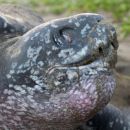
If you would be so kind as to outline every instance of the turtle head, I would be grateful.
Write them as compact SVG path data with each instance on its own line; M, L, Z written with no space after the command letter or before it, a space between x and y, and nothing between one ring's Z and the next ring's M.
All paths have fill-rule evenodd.
M41 25L31 30L27 33L16 43L12 47L7 48L6 53L6 65L8 62L8 66L6 70L6 76L8 83L8 87L13 91L15 99L15 103L18 108L16 108L16 111L21 110L20 106L24 107L24 116L28 116L27 112L33 116L31 117L36 117L37 121L43 122L44 126L49 127L58 125L59 126L68 124L73 126L91 118L94 114L106 105L109 101L112 95L115 85L115 81L113 73L116 61L118 44L114 27L104 22L103 17L97 14L89 14L85 13L62 19L55 20ZM34 118L28 118L33 122Z

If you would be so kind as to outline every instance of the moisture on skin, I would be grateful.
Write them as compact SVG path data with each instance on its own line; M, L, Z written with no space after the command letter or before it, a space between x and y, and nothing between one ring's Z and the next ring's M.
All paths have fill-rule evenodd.
M32 10L21 6L9 4L2 4L4 5L0 5L0 43L9 39L10 38L22 35L29 30L38 25L43 23L44 22L43 18L36 13L32 11Z
M0 56L1 63L0 66L0 122L0 129L3 130L7 129L14 130L31 130L73 130L78 126L92 117L109 102L115 87L115 78L113 73L116 61L118 44L117 42L115 29L110 25L103 22L103 17L97 14L91 14L85 13L83 14L75 15L67 18L55 20L42 24L34 28L22 36L17 42L3 50Z

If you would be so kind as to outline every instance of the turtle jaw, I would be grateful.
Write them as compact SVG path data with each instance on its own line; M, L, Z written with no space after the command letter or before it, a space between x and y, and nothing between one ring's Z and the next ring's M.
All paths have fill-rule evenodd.
M101 60L95 60L97 61L89 62L85 62L88 64L82 64L78 63L79 66L68 66L58 66L56 71L62 72L62 70L67 71L66 75L69 77L68 71L70 71L71 76L76 76L71 73L75 73L74 72L78 74L78 77L77 82L71 84L70 82L69 87L67 90L67 86L68 80L64 83L65 87L66 87L66 91L55 94L51 97L50 101L50 107L48 108L51 108L49 113L52 113L53 116L50 118L53 120L49 121L53 123L59 124L59 127L64 121L64 124L77 124L85 121L90 119L94 114L102 108L109 102L114 90L115 86L115 79L113 73L113 69L110 69L108 65ZM54 109L53 105L59 107ZM49 74L53 76L53 73ZM59 88L61 88L61 85L59 85ZM51 72L55 72L55 70ZM53 77L56 77L57 73L56 75ZM70 78L74 79L73 77ZM102 62L103 64L100 63Z
M46 121L48 124L49 125L53 127L57 124L58 127L62 127L63 125L68 126L75 128L80 124L88 120L92 117L107 104L110 100L114 90L115 86L115 82L114 75L113 76L112 72L108 73L104 72L98 73L99 72L92 74L88 74L87 69L89 68L83 67L79 68L79 72L80 80L79 78L80 85L78 84L70 84L70 89L64 93L57 94L52 97L49 102L50 106L46 109L44 111L48 112L48 116L49 117L43 117L47 119ZM49 115L51 115L51 119L49 116Z

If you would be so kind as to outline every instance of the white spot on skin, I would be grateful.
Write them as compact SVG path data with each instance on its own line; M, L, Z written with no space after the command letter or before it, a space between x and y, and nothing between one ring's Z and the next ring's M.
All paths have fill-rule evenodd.
M5 21L4 23L4 28L8 27L7 26L7 23Z
M123 130L127 130L127 129L124 125Z
M39 32L38 32L34 34L34 37L36 37L41 33Z
M100 28L98 27L97 26L96 30L98 33L99 34L102 32Z
M31 37L30 40L33 41L34 39L34 37Z
M80 23L79 22L75 22L76 27L80 27Z
M102 32L105 32L106 29L102 27Z
M13 62L11 66L11 69L15 69L17 67L17 63L15 62Z
M40 67L43 67L44 63L43 61L39 61L38 64Z
M95 38L95 43L96 41L95 48L96 48L103 44L104 45L108 46L107 45L107 43L105 37L101 39Z
M114 123L115 122L109 122L109 127L112 128Z
M75 55L74 50L73 53L69 55L69 57L67 58L65 56L64 58L66 58L66 60L64 61L64 64L67 64L72 62L77 62L77 61L80 61L80 59L82 59L86 54L88 52L88 46L85 47L80 50ZM74 54L72 55L72 54ZM63 53L64 54L64 53Z
M58 81L54 81L55 86L57 86L61 84L62 83Z
M68 22L71 23L74 21L71 19L69 19Z
M38 75L39 74L39 70L36 70L32 68L31 70L31 74L34 75Z
M48 51L47 53L48 57L51 53L51 51Z
M74 78L77 78L78 76L77 72L70 70L69 70L65 73L68 75L68 79L71 80Z
M65 49L60 51L58 55L59 57L66 58L68 56L70 56L74 54L75 52L73 48L68 48L70 49Z
M33 103L35 103L35 100L34 100L32 95L28 95L27 97L29 100L30 101Z
M21 87L23 86L18 85L14 85L14 87L13 88L18 91L19 91L19 94L26 94L26 91Z
M119 122L119 118L115 118L117 119L114 121Z
M22 67L23 69L23 67L26 68L30 66L30 61L29 60L23 64Z
M87 18L83 18L78 21L82 22L86 20L86 19Z
M10 72L10 76L11 75L15 73L15 71L14 70L10 70L9 74Z
M90 27L87 23L81 31L81 33L82 37L86 37L87 35L87 30L91 29L90 28Z
M29 87L26 89L28 93L28 95L33 96L34 94L34 88Z
M90 87L89 89L89 93L92 95L95 91L96 93L96 88L94 87Z
M47 44L51 42L50 36L50 32L52 32L48 29L44 37L45 41L46 44L47 42Z
M37 81L38 79L38 77L33 75L30 75L31 79L34 79L32 80Z
M39 79L35 81L37 85L42 86L40 87L44 86L44 84L42 80Z
M39 73L38 69L37 71L36 69L33 74L36 75L40 74Z
M27 57L31 59L35 62L36 62L37 57L38 57L41 50L42 50L42 46L38 46L37 48L33 48L29 47L27 51Z
M58 47L54 46L52 46L52 50L58 50Z
M23 68L23 64L19 65L18 69L22 69Z
M123 120L120 120L120 123L123 124Z
M11 94L14 92L8 89L5 89L3 93L6 94L10 95Z
M103 44L103 41L99 39L95 38L96 42L96 44L97 46L101 44L102 42Z
M12 88L13 86L13 84L9 84L9 88Z
M12 75L8 74L5 76L9 79L12 77L10 76Z
M34 88L34 90L42 91L42 90L41 86L37 85L35 85Z

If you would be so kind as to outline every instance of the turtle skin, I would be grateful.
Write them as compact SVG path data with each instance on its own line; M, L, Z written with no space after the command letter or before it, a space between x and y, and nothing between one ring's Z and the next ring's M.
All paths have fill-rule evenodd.
M2 4L4 5L0 5L0 43L1 43L11 38L23 35L24 33L28 31L32 28L44 22L43 18L41 16L30 9L29 9L26 7L21 6L17 5L7 4Z
M114 129L123 130L129 130L129 126L128 121L126 118L118 109L111 105L108 105L100 111L93 117L84 124L78 127L77 129L86 130L116 130ZM3 49L7 48L11 46L17 42L20 38L17 39L16 37L22 35L26 32L38 24L32 25L30 21L30 20L27 19L22 17L20 13L20 12L22 12L17 10L20 8L17 8L16 6L9 8L13 11L11 12L19 11L18 12L18 15L15 17L20 17L24 19L25 20L24 24L19 21L19 20L8 17L8 15L7 14L11 11L5 11L4 14L6 14L3 19L3 14L0 20L2 22L0 23L1 29L1 36L4 36L3 40L2 38L0 39L4 44L4 42L7 43L3 45L6 45ZM8 40L8 42L5 42L6 40L13 37L15 38L11 41L12 40ZM11 21L6 24L6 20L8 19L9 21ZM6 129L6 127L2 127L1 126L2 130ZM11 15L9 13L9 16L13 15L15 14L11 13ZM4 8L7 8L9 6L4 6ZM34 128L32 129L37 130L37 128ZM0 53L2 53L2 48L1 51ZM18 130L22 130L22 126L21 129ZM38 23L39 25L40 23L40 22ZM3 10L2 7L1 9ZM37 16L36 19L38 18ZM40 21L43 22L42 20ZM10 30L13 29L12 31ZM54 24L53 26L55 26ZM67 129L69 130L69 128ZM13 130L12 128L11 130ZM20 9L21 10L21 7ZM14 23L16 24L13 24ZM5 34L2 34L3 33Z

